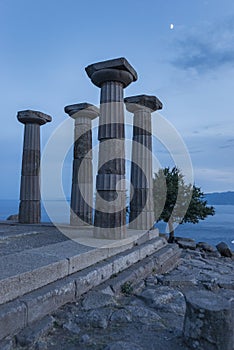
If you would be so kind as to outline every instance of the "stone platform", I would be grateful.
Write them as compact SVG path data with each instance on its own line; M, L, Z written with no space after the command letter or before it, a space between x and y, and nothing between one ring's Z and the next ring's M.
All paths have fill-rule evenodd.
M165 272L178 264L180 253L177 245L168 245L165 239L159 236L158 230L146 231L128 230L128 238L119 241L93 239L92 228L83 227L79 229L65 225L59 226L67 235L61 233L58 228L51 225L21 225L14 223L0 222L0 229L0 339L13 334L28 325L65 304L78 298L84 293L107 280L113 276L146 258L157 254L150 266L156 265Z

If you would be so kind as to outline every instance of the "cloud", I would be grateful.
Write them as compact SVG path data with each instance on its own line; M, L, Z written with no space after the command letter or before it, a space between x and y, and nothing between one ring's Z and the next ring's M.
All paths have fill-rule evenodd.
M180 38L177 39L176 44L178 52L171 63L178 68L186 70L191 69L195 70L198 73L202 73L208 71L228 65L234 66L234 18L230 18L224 22L214 23L211 25L205 25L200 29L192 29L186 33L180 33Z

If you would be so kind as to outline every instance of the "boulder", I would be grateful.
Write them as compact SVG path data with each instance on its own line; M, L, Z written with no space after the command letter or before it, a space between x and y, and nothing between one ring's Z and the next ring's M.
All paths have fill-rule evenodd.
M18 221L19 217L19 215L17 214L14 214L10 215L7 219L7 220L12 221Z
M233 252L231 250L225 242L221 242L217 245L216 246L217 250L218 250L221 255L221 256L226 257L231 257L233 256Z
M196 242L193 240L189 240L181 238L176 240L178 245L179 245L180 248L187 249L195 250L196 248Z
M212 246L205 242L198 242L196 246L198 248L206 252L216 252L216 249Z

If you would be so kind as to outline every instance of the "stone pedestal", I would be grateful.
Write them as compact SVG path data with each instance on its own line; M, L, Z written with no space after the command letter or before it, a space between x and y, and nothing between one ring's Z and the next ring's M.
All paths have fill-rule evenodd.
M151 118L151 113L162 108L162 103L154 96L140 95L125 98L126 107L128 111L134 113L133 124L133 139L132 152L131 175L131 183L132 185L130 195L130 211L129 228L133 229L146 230L152 228L154 221L153 187L152 175L152 141Z
M23 152L22 164L21 183L20 196L19 219L19 223L34 224L39 223L41 218L40 193L40 126L48 122L51 122L52 118L46 114L36 111L27 110L18 112L17 117L21 123L25 124Z
M184 340L189 347L193 349L206 350L233 350L234 338L234 321L233 296L227 297L225 291L220 290L217 294L210 291L201 290L199 291L190 291L185 293L186 305L186 312L184 321L183 334Z
M96 118L99 113L99 109L92 105L87 103L81 103L79 104L70 105L65 107L65 111L69 116L75 120L74 135L74 149L73 172L72 179L71 202L70 224L74 226L81 225L93 225L93 177L92 154L92 119Z
M99 128L98 138L100 142L99 147L99 158L98 173L96 181L96 200L94 226L94 235L96 238L119 239L124 238L126 234L126 199L125 176L125 145L124 110L123 89L132 82L137 80L137 73L124 57L107 61L96 63L86 67L86 72L96 86L101 88Z

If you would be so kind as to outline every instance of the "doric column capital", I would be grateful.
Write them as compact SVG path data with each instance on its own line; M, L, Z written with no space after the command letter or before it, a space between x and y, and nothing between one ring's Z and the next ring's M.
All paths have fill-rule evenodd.
M17 114L17 118L19 121L20 122L24 124L37 124L42 125L52 121L52 117L48 115L38 111L28 110L22 110L24 111L19 111Z
M69 105L64 108L65 113L67 113L71 118L76 119L82 116L82 117L86 117L91 119L91 120L96 118L99 114L99 108L91 104L84 102L86 103L81 103L77 104Z
M113 59L106 61L95 63L90 65L85 68L87 74L95 86L101 87L105 82L111 81L115 81L122 84L124 88L128 86L132 82L137 80L137 74L135 70L125 58L116 58L118 59Z
M134 113L140 110L142 110L147 111L151 113L157 110L163 109L162 108L163 106L161 101L155 96L143 95L140 95L136 96L126 97L124 100L126 107L126 108L129 112Z

